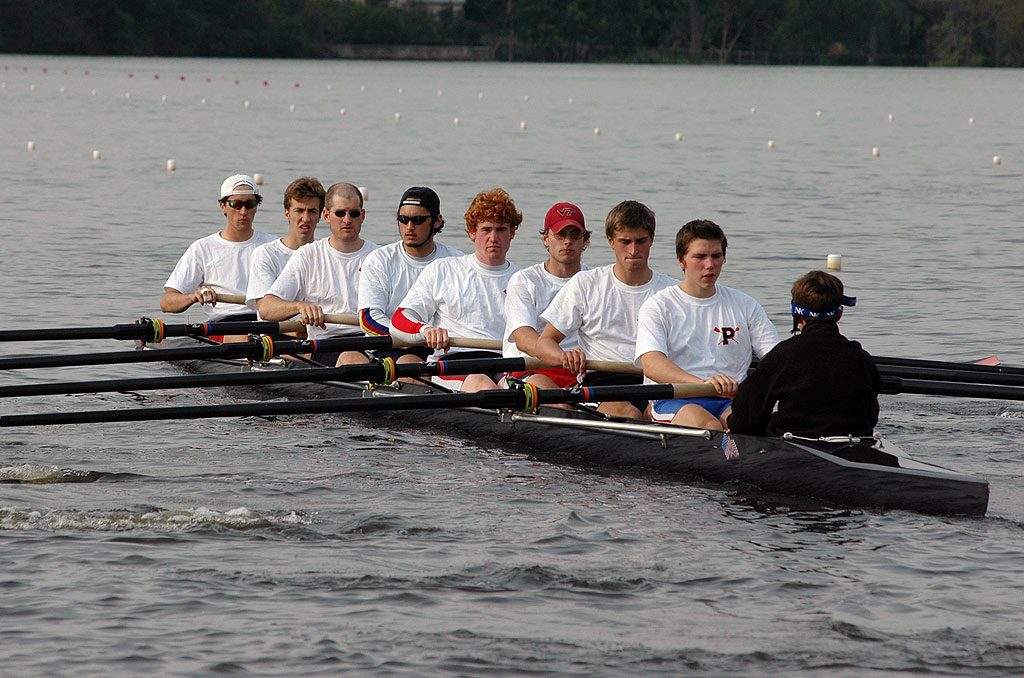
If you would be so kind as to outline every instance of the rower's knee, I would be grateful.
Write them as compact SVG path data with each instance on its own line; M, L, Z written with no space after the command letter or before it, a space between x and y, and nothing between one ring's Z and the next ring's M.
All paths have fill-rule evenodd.
M726 430L721 421L701 406L690 403L682 406L673 417L671 423L682 426L712 430Z
M493 390L498 388L497 384L491 379L485 375L479 374L472 374L467 376L463 383L461 390L463 392L473 392L485 390Z
M336 366L347 365L364 364L369 363L369 359L362 353L358 351L345 351L340 354L336 362Z

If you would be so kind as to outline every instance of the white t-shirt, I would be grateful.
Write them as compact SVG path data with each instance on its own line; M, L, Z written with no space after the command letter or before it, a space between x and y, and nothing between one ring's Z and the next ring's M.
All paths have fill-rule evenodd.
M251 257L248 284L246 292L246 305L256 311L258 301L267 293L296 250L289 249L281 239L277 239L256 248Z
M678 280L657 272L652 272L652 279L644 285L636 286L627 285L616 278L613 272L614 263L576 274L556 295L541 316L542 320L549 323L567 337L578 331L579 346L588 359L633 363L639 308L650 296L662 289L678 284Z
M509 278L520 269L510 262L497 266L489 266L479 262L474 252L460 257L449 257L437 260L426 267L399 304L405 316L428 326L445 328L451 337L502 340L505 324L504 308L505 294ZM408 334L393 327L392 334L407 341L422 341L422 334Z
M325 314L355 314L357 310L357 295L359 268L364 258L379 246L367 240L357 252L342 253L329 244L329 238L324 238L298 249L285 266L281 274L267 292L287 301L305 301L322 307ZM357 326L327 324L327 331L311 325L306 327L308 339L319 339L329 336L362 334Z
M241 295L246 294L251 257L256 248L275 239L272 235L259 231L254 231L252 236L244 242L225 241L218 232L192 242L175 266L164 286L186 294L194 293L202 286L210 286L219 293ZM251 312L245 305L218 302L215 308L204 304L201 308L211 322L230 315Z
M780 340L778 333L762 306L751 296L719 284L712 297L702 299L689 295L677 285L660 291L645 302L641 308L634 363L640 367L640 356L651 351L661 352L682 369L703 380L722 373L741 382L745 377L753 354L763 358Z
M545 261L520 270L512 276L508 283L505 304L505 313L506 323L503 341L503 356L508 357L530 357L517 347L512 334L521 327L530 327L539 333L543 331L546 324L540 317L556 294L564 287L571 277L564 278L553 275L545 269ZM574 332L560 343L564 351L578 346L578 334ZM589 266L583 266L581 270L589 270Z
M362 264L358 288L358 303L361 326L366 333L372 335L390 335L391 317L403 299L426 266L436 260L448 257L464 256L463 252L444 244L436 242L434 251L426 257L414 257L408 254L400 241L379 248L368 255Z

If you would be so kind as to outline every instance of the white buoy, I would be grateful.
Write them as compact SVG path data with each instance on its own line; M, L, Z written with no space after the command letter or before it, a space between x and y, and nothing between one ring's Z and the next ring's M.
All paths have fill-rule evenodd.
M202 98L200 102L201 105L206 105L207 101L207 99L206 98Z
M333 89L333 85L332 84L328 84L327 87L328 90L332 90Z
M1000 156L996 155L998 156L993 156L992 163L994 165L999 165L1001 164L1001 160Z
M521 121L520 124L520 129L525 131L527 128L527 124L525 121Z
M894 121L895 117L893 113L889 113L888 116L888 120L890 121Z
M31 84L30 87L30 91L35 91L36 87L36 85L35 84Z
M99 160L101 159L101 155L99 151L97 150L93 150L92 153L92 158L95 160Z
M359 186L361 187L357 187L361 195L364 202L368 201L368 189L365 187Z
M253 175L253 177L254 182L258 185L262 185L263 183L263 178L261 174L257 173Z
M61 94L65 93L65 87L63 86L62 85L59 89L59 91Z
M295 105L293 104L289 106L290 113L291 112L295 112Z
M91 95L95 96L97 92L96 88L91 90Z
M842 256L839 254L827 254L827 270L837 271L841 270L842 262Z
M345 108L341 108L340 110L339 108L339 114L342 116L346 115L346 110Z
M401 95L404 93L404 88L400 87L398 89L398 94Z
M174 160L172 159L168 159L166 163L167 172L168 171L172 172L176 170L176 165Z
M365 92L365 85L360 85L360 90L361 92Z
M601 132L600 128L596 127L594 129L594 134L595 136L599 136L601 133Z
M968 122L969 125L973 125L975 121L976 120L972 117L969 117Z
M36 146L34 141L28 141L27 144L27 149L28 151L32 151L36 150Z
M756 107L751 107L750 109L750 113L756 113L757 110Z
M773 149L775 147L775 143L774 140L768 140L767 145L769 149Z
M524 95L523 99L525 103L525 101L529 101L529 95Z
M438 89L436 93L437 98L438 97L441 97L443 93L441 89Z
M125 96L124 94L125 99L130 99L131 97L131 93L129 92L125 92Z
M484 94L483 92L479 92L478 95L478 99L482 99L481 100L484 98Z
M880 156L880 152L878 148L877 147L873 147L871 152L873 157L878 157Z
M459 126L460 124L460 119L457 117L455 117L453 121L453 123L455 126Z
M676 133L674 139L675 137L675 141L678 142L682 141L682 134L680 133Z
M162 95L161 99L162 103L166 103L167 101L167 95Z
M821 110L817 110L816 113L816 117L820 118L822 116L822 112Z
M2 82L1 84L0 82L0 89L5 89L7 85L7 83L6 82Z
M396 121L400 121L401 119L401 113L397 112L394 115L395 122Z
M568 100L568 102L570 105L574 103L574 99L571 97L569 97Z
M245 100L243 103L243 107L246 109L250 108L250 104L251 105L249 100Z

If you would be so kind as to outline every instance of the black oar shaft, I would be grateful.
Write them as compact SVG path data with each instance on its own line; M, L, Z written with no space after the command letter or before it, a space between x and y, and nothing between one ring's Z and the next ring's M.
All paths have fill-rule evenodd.
M972 369L962 368L954 369L940 368L909 367L890 365L878 365L878 370L881 375L928 381L936 381L1013 386L1019 386L1024 387L1024 375L1009 373L980 372Z
M101 327L49 328L14 330L0 330L0 342L88 339L108 339L144 341L151 342L155 340L155 330L150 321L135 323ZM265 321L228 321L220 322L162 325L163 337L169 337L262 334L274 334L281 331L281 323Z
M1024 400L1024 388L1017 386L996 385L934 381L902 378L893 376L883 376L883 393L892 394L902 393L1006 400Z
M303 414L386 411L400 409L426 409L460 407L478 407L502 409L524 409L530 400L525 389L490 389L471 393L454 393L419 395L404 395L236 404L225 405L58 412L0 416L0 427L6 427L138 421ZM586 389L537 389L535 404L636 399L641 398L662 399L679 395L678 387L670 384L595 387Z
M60 382L53 383L0 386L0 398L54 395L61 394L115 392L232 386L250 386L289 383L310 383L330 381L384 381L387 377L384 365L376 363L322 368L265 370L184 376ZM521 357L500 359L472 359L425 363L403 363L395 366L394 378L411 378L443 374L497 373L527 369L527 361Z

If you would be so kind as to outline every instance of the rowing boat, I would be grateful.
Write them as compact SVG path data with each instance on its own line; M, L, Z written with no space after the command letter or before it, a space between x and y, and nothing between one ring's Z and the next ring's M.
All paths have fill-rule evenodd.
M361 383L329 382L313 384L279 384L257 387L273 397L307 398L348 396L397 399L393 409L372 414L371 424L422 427L522 452L542 461L661 475L730 484L776 495L804 497L845 506L909 510L933 514L983 515L987 509L989 487L986 481L909 458L893 444L880 438L805 439L789 436L781 438L728 434L664 424L605 417L584 407L573 410L542 406L532 413L469 407L426 410L402 408L402 396L439 393L438 388L425 384L400 383L384 386ZM186 372L201 373L249 370L303 369L302 362L274 359L267 363L232 361L183 361L178 363Z

